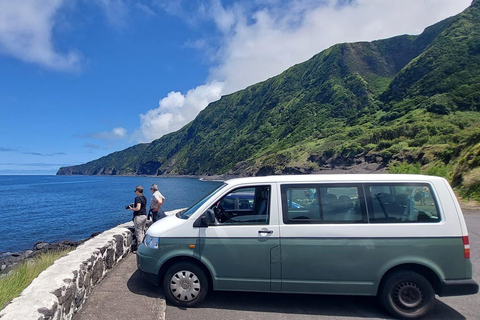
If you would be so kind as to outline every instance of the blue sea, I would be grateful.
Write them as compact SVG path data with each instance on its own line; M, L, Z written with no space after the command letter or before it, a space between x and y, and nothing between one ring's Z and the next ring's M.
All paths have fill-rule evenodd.
M106 230L131 220L133 211L126 210L125 205L132 203L135 197L134 188L138 185L142 185L149 205L152 194L149 189L153 183L158 183L159 191L167 198L162 208L166 211L190 206L207 194L221 183L217 181L203 181L192 178L150 177L84 176L0 176L0 252L15 252L31 249L36 241L55 242L66 240L76 241L87 238L93 233Z

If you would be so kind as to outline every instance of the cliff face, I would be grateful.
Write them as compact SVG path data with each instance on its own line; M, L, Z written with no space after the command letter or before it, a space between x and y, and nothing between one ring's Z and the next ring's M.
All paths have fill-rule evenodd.
M99 159L81 165L66 167L62 167L58 170L57 175L132 175L137 174L141 161L140 159L150 144L139 144L118 152L115 152Z
M480 0L476 0L462 13L431 26L418 36L402 36L370 42L338 44L316 55L306 62L294 66L277 76L224 97L208 106L188 125L149 144L138 145L80 166L61 168L57 174L215 175L220 174L255 175L286 173L308 173L337 168L374 170L399 163L415 163L427 169L431 166L453 167L463 156L462 151L479 142L475 134L478 130L480 103Z

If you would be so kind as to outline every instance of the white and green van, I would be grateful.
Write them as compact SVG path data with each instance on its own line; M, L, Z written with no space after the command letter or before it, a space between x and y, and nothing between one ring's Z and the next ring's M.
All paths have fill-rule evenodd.
M137 252L137 263L142 275L152 283L162 284L167 299L172 304L186 307L198 305L205 297L209 289L217 290L377 296L390 313L399 318L415 318L426 314L434 305L435 295L446 296L476 294L479 286L472 278L472 267L467 229L463 215L454 193L444 178L419 175L346 175L296 175L230 179L190 208L163 219L151 226Z

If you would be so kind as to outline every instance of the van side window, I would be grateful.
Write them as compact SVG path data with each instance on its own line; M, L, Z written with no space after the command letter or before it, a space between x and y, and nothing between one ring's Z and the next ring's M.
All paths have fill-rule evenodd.
M253 187L247 187L236 189L219 200L211 209L213 209L217 220L219 224L227 225L250 224L268 224L269 220L270 206L270 186L257 186Z
M440 216L431 187L427 184L376 183L366 185L366 195L368 207L369 219L369 223L434 223L440 221Z
M366 222L365 216L362 212L362 207L360 203L359 190L359 186L341 184L335 185L317 184L304 186L294 185L282 185L282 202L284 223L353 223Z

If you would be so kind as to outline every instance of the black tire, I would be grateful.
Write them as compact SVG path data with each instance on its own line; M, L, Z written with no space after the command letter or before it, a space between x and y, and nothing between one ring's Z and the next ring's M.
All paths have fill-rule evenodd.
M431 284L426 278L416 272L408 271L399 271L388 276L379 292L379 296L380 301L386 310L394 316L403 319L412 319L424 316L434 307L435 299L435 293Z
M208 291L208 280L203 270L195 264L187 262L181 262L173 265L167 270L163 282L164 293L168 301L175 306L184 307L194 307L199 305L204 299Z

